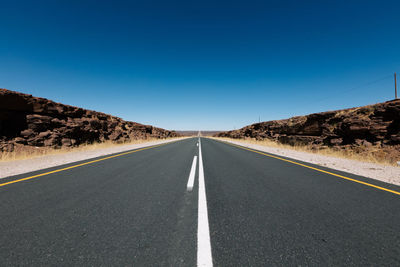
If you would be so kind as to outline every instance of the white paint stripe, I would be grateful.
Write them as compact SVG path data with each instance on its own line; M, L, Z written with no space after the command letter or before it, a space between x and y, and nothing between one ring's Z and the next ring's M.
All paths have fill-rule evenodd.
M194 156L191 169L188 180L187 187L187 191L192 191L194 183L195 174L197 163L197 156Z
M213 266L212 260L212 256L210 238L208 217L207 204L205 186L203 165L201 147L201 142L199 137L199 180L198 203L198 231L197 240L198 238L197 246L197 266Z

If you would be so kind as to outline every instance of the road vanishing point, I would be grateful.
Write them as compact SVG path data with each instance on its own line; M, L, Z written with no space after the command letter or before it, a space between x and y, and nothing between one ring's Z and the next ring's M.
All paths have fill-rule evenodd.
M194 137L161 145L153 146L6 178L0 180L0 266L244 266L342 266L346 265L371 266L400 266L400 187L366 178L202 137Z

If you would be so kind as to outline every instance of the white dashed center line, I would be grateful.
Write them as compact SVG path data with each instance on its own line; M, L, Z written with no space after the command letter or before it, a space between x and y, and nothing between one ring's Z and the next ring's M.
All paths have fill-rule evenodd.
M195 174L197 163L197 156L194 156L191 169L188 180L187 187L187 191L192 191L194 183Z

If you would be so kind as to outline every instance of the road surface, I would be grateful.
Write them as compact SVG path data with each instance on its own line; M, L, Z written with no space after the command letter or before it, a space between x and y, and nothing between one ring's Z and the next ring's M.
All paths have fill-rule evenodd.
M171 143L66 165L0 180L0 266L7 266L186 266L280 266L305 265L309 266L354 265L400 266L400 187L294 160L290 160L205 138L192 138Z

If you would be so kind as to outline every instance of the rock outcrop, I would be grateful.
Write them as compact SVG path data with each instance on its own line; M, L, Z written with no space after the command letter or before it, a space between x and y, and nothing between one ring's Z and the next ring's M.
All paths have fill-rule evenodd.
M311 114L306 116L299 116L288 119L263 122L244 127L240 129L226 132L221 132L215 135L219 137L242 138L254 138L258 140L268 139L277 141L284 144L295 145L310 145L316 148L321 147L334 147L338 148L353 147L366 147L371 146L384 148L389 146L394 147L398 150L400 156L400 99L356 108Z
M143 125L135 122L125 121L120 118L99 112L84 109L54 102L50 100L16 92L4 89L0 89L0 151L13 151L16 146L24 146L51 147L55 148L76 146L88 143L110 141L119 143L126 142L130 140L152 138L163 138L180 136L176 132L154 127L149 125Z

